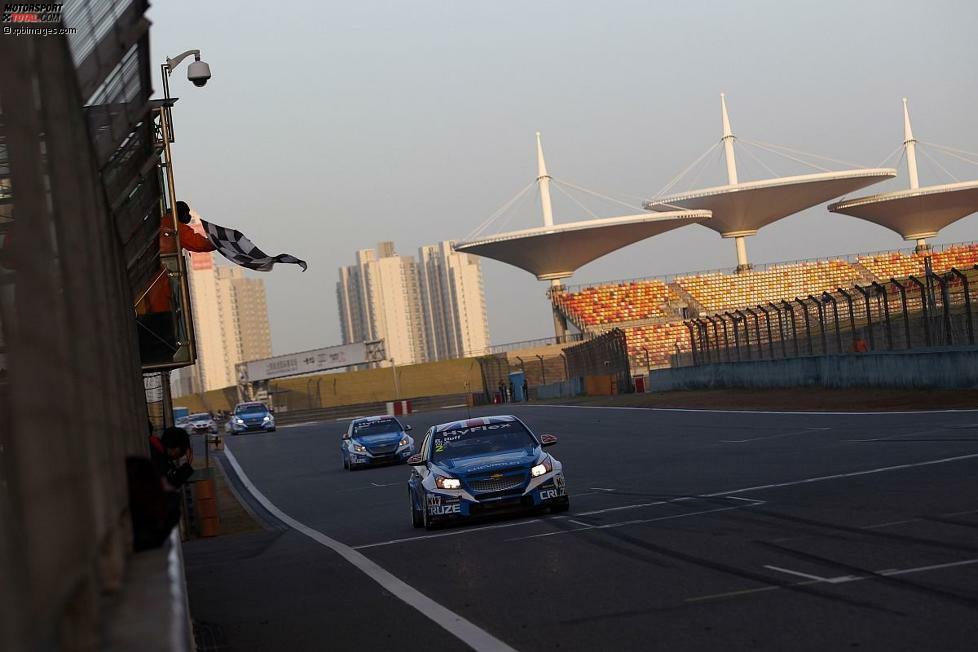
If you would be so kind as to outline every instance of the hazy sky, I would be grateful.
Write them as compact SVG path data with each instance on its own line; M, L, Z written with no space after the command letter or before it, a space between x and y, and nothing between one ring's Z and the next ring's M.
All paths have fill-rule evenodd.
M976 82L978 3L963 1L682 2L508 1L482 2L183 2L156 3L151 10L153 61L196 47L211 66L214 79L202 90L188 84L185 65L174 75L177 193L210 221L241 229L269 253L289 252L309 261L308 273L287 265L265 275L275 354L340 343L335 293L338 266L352 263L354 251L393 239L400 254L416 254L419 245L464 237L536 176L534 131L542 131L550 174L617 198L651 196L720 138L719 92L726 91L735 134L875 167L902 141L901 97L908 96L917 139L978 152L978 86ZM889 230L818 207L771 225L746 242L754 263L911 246ZM621 250L579 270L569 284L734 266L734 243L703 227L691 226ZM491 338L496 343L553 335L544 285L517 268L483 260ZM978 215L948 227L935 243L978 239ZM505 228L535 227L542 220L532 194ZM557 222L587 219L587 215L557 192L554 202ZM781 175L807 171L754 150L760 159ZM763 177L763 168L746 155L739 156L742 180ZM922 182L950 182L927 158L920 159ZM722 162L713 157L698 185L721 183ZM599 202L589 206L602 216L641 212L636 210ZM978 178L978 170L937 159L961 178Z

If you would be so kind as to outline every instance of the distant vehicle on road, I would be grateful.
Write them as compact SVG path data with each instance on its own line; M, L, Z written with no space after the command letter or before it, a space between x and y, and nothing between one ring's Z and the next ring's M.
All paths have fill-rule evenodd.
M257 401L237 404L227 423L226 429L230 434L235 435L245 432L261 431L266 432L273 432L277 429L273 412L263 403Z
M557 443L555 435L545 434L538 438L518 417L506 415L477 418L437 425L428 430L417 454L407 461L414 467L408 483L412 521L414 527L430 529L438 524L475 516L548 507L553 512L566 511L570 506L561 463L542 449Z
M195 413L186 418L184 429L190 434L207 434L205 433L217 434L218 430L216 423L209 413Z
M381 416L361 417L352 420L341 441L341 455L344 468L350 470L374 465L404 462L414 453L414 439L407 433L413 428L409 425L404 425L395 417L384 415Z
M191 431L189 419L189 415L183 415L175 418L174 425L175 427L184 429L189 435Z

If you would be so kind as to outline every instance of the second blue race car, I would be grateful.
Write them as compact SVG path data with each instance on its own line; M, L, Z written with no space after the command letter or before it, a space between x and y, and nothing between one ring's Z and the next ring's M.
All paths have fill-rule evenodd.
M561 463L542 449L557 442L556 436L544 434L537 438L521 420L514 416L491 416L437 425L428 430L418 453L407 460L413 469L408 485L413 526L430 529L441 523L480 515L537 508L548 508L555 512L566 511L570 506Z
M395 417L385 415L378 416L355 418L351 422L341 441L341 455L344 468L350 470L376 465L404 462L414 453L414 439L406 433L411 430L411 425L403 425Z

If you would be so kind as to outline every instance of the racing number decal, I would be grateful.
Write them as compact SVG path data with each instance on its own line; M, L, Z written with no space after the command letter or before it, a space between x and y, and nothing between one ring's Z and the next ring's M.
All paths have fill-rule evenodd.
M426 500L428 512L432 515L438 515L461 514L461 504L457 501L452 503L442 504L442 496L435 494L426 494Z

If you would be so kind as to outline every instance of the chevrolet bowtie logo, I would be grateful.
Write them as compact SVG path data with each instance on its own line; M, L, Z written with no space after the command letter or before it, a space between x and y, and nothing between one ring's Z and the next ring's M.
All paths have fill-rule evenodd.
M501 473L493 473L495 474L491 474L490 478L493 479L499 479L503 477L503 474Z

